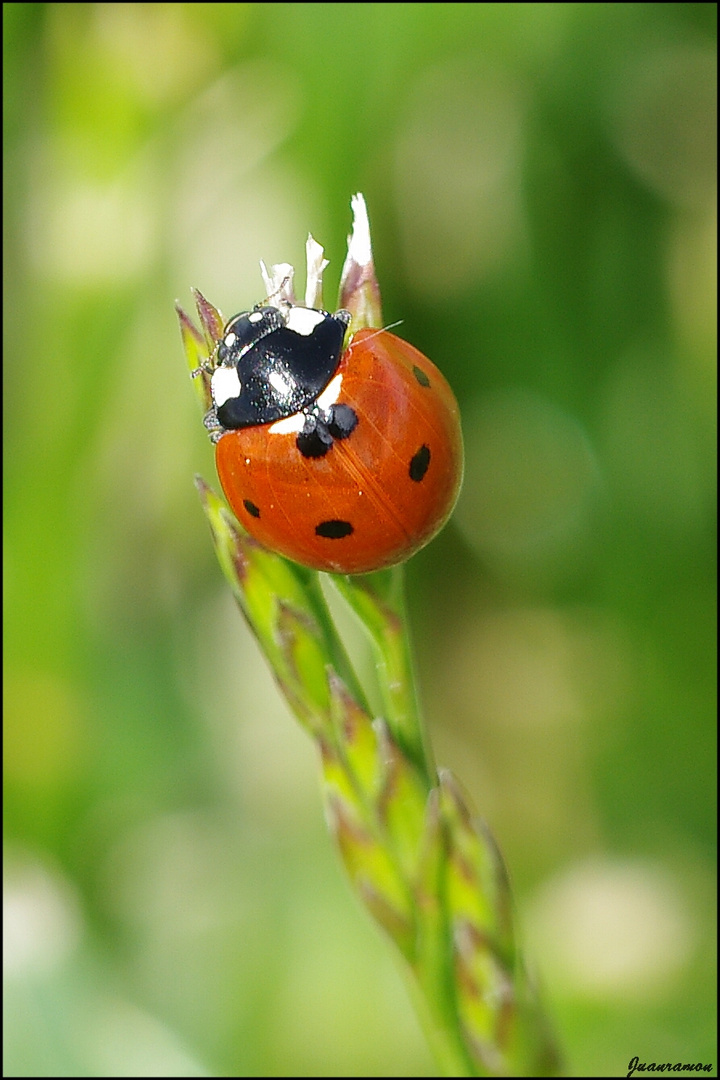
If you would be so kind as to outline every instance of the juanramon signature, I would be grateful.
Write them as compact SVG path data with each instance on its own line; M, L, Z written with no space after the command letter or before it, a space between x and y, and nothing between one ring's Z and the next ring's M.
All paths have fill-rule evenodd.
M629 1070L627 1074L629 1079L636 1072L711 1072L713 1068L712 1064L693 1063L645 1062L640 1062L638 1057L634 1056L630 1061L628 1066Z

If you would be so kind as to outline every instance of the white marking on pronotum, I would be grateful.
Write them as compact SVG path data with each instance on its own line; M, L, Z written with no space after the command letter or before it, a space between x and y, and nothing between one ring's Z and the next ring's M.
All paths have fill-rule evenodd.
M214 372L211 379L211 389L214 405L219 407L229 400L240 396L242 386L235 367L219 367Z
M326 410L336 403L340 394L343 378L343 374L337 374L329 383L317 398L317 404L322 410Z
M273 370L268 377L268 381L276 392L283 397L288 397L292 389L292 385L290 381L286 376L279 372Z
M268 432L271 434L281 434L298 433L302 431L305 425L306 417L304 413L299 412L288 417L277 421L269 427Z
M313 309L300 307L294 307L289 310L286 324L287 328L303 336L310 336L317 325L324 321L326 316L321 312Z
M260 311L251 313L248 317L248 321L251 323L255 323L262 320L264 316Z
M237 337L235 333L231 331L226 335L224 339L224 343L227 348L232 348L236 341Z

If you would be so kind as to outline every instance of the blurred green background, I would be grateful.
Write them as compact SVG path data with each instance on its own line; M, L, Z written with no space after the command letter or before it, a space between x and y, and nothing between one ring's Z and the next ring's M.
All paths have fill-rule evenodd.
M4 4L5 210L5 1076L433 1075L433 1067L390 950L353 899L324 830L313 751L278 695L221 577L192 480L197 471L214 481L212 455L186 375L173 306L195 284L228 316L263 298L257 260L301 262L308 229L327 249L326 304L333 305L355 191L367 196L387 322L404 319L401 333L441 367L461 401L467 448L466 483L452 523L407 569L422 691L438 760L458 773L509 862L527 955L541 975L571 1075L623 1075L629 1059L716 1062L714 906L715 518L715 4ZM360 663L368 662L351 619L343 618Z

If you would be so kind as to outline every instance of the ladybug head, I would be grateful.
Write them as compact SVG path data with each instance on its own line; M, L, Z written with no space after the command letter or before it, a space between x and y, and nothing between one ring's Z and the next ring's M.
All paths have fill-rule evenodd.
M217 360L220 365L235 365L244 354L266 336L284 325L284 319L280 309L273 307L256 307L252 311L240 313L232 318L226 326L217 348Z

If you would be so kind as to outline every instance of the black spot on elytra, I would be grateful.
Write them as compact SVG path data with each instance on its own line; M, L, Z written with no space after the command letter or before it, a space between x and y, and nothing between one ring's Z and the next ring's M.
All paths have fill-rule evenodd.
M358 422L358 418L355 412L350 406L343 404L330 406L330 419L327 425L328 430L333 437L341 440L348 437L354 430Z
M325 538L334 539L338 539L343 538L353 533L354 529L351 523L347 521L336 519L331 519L319 523L315 529L316 534Z
M431 455L429 447L424 443L416 452L411 459L409 467L409 477L415 482L420 482L424 477L429 466Z
M415 364L413 367L413 373L418 383L424 387L430 387L430 382L429 378L425 372Z
M260 510L258 506L251 501L247 499L243 500L243 504L248 513L252 516L256 518L260 518Z
M332 405L326 413L317 408L307 411L303 429L296 439L296 447L305 458L317 458L325 456L333 444L334 439L342 440L348 437L357 426L358 418L354 410L349 405Z
M308 431L304 431L297 436L296 441L297 448L304 457L309 458L316 458L323 457L328 451L332 445L332 437L323 429L316 428L314 430Z

